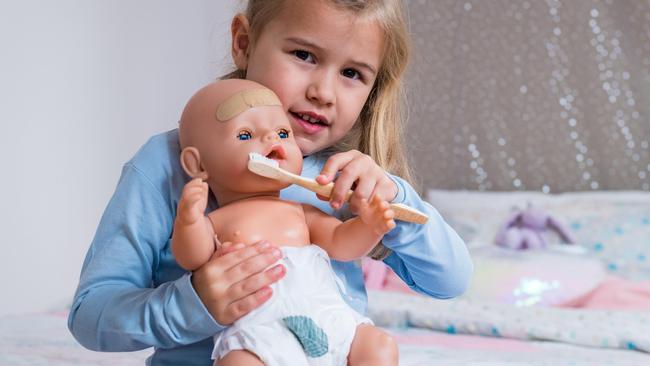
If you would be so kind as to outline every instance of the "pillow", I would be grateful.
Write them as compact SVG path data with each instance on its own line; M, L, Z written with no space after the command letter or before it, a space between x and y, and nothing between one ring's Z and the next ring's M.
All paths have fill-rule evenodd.
M486 246L472 250L472 257L474 264L474 272L472 281L468 290L462 297L477 301L485 301L512 304L516 306L558 306L567 304L586 295L598 287L605 278L606 273L600 261L583 255L556 251L552 249L545 249L517 251L502 248L495 246Z
M569 226L577 242L577 246L586 249L590 257L600 260L608 272L633 280L650 280L650 192L620 191L577 192L558 194L544 194L540 192L491 192L428 190L427 199L467 243L470 249L493 244L496 233L501 225L511 213L514 208L523 208L530 204L540 207ZM546 239L550 242L559 242L558 237L548 232Z
M588 258L583 255L556 251L552 249L540 250L514 251L494 246L474 248L472 255L474 266L474 273L469 289L460 297L475 301L504 303L522 307L531 306L562 306L574 302L590 293L602 283L605 277L605 272L600 261ZM382 262L364 259L363 266L367 289L380 290L416 294L391 270Z

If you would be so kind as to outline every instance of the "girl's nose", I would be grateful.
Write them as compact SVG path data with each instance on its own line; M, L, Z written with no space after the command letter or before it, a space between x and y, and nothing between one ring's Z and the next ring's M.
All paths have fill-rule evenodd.
M322 105L329 105L333 104L336 98L335 89L335 82L336 74L332 72L322 72L314 75L313 79L307 88L306 95L309 100Z

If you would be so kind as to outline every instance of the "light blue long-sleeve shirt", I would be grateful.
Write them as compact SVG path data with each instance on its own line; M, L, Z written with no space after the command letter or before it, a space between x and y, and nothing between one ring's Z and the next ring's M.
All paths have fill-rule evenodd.
M68 327L76 339L88 349L102 351L133 351L154 346L155 352L146 362L150 365L211 365L212 336L224 328L212 318L192 287L189 273L178 266L171 253L171 235L176 209L183 187L188 180L179 163L180 152L177 129L152 137L124 167L116 190L103 215L83 265L78 288L69 314ZM384 260L413 290L438 298L456 297L465 290L471 277L472 265L464 242L444 221L434 208L422 200L409 184L397 177L392 177L398 187L398 194L393 202L404 203L428 214L430 218L425 226L398 221L397 226L384 236L383 243L394 252ZM365 313L367 301L362 272L357 263L332 261L335 271L347 287L343 298L360 313ZM283 198L311 204L330 214L335 214L327 202L319 200L314 194L299 187L292 186L280 192ZM327 157L315 155L304 158L302 175L315 177L320 171ZM212 200L208 206L208 211L215 209L217 204Z

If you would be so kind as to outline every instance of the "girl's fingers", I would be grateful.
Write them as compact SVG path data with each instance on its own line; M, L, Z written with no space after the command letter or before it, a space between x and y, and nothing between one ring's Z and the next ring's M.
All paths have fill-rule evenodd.
M231 286L233 282L228 282L224 275L228 270L236 265L236 264L249 257L257 254L256 251L241 243L233 244L229 242L227 242L220 244L216 243L217 247L210 260L202 267L207 267L210 273L209 276L219 283L225 283L226 288Z
M231 253L241 249L245 248L245 244L241 243L236 243L226 242L219 244L219 242L216 235L215 236L215 243L217 243L217 257L223 256L229 253Z
M345 197L347 193L353 186L358 177L355 171L353 171L350 169L344 169L337 178L334 184L331 195L330 200L332 207L336 209L339 209L345 201Z
M269 299L272 295L272 290L270 287L266 286L251 294L243 298L230 303L226 308L224 316L226 320L226 324L231 324L247 314L251 311L257 308Z
M317 180L321 184L326 184L332 181L336 175L336 173L343 169L345 166L353 160L355 156L354 151L349 151L347 152L335 154L328 158Z
M249 247L223 257L230 259L234 258L234 262L224 273L224 277L228 283L233 284L243 280L253 275L260 273L279 260L282 255L281 251L275 247L257 250Z
M279 280L286 274L286 269L283 264L278 264L261 273L258 273L247 278L232 285L228 291L228 297L234 301L244 298L256 292L265 287L267 287Z
M362 198L371 199L378 194L383 199L389 200L394 198L396 189L383 170L367 155L355 150L346 152L333 155L328 159L319 176L315 179L321 184L326 184L331 182L338 172L330 198L330 203L333 208L338 209L341 207L349 190L354 189L354 193L351 198L350 207L353 213L359 209L359 200Z
M374 161L369 156L361 154L362 155L353 160L343 167L335 183L332 196L332 202L341 205L343 202L348 191L355 185L354 190L356 192L360 185L364 185L363 191L358 194L362 198L370 198L366 195L373 189L368 186L376 187L377 180L373 173L372 169L375 165Z
M268 285L279 279L284 274L273 271L263 271L277 261L280 256L272 253L282 253L278 249L267 242L259 242L253 245L223 243L225 253L220 257L221 251L215 251L210 261L194 272L192 276L192 284L201 300L213 317L221 324L227 325L261 304L270 297L270 289ZM241 298L233 296L231 289L239 282L259 273L267 273L247 286L238 293ZM235 307L231 307L234 303L239 304ZM265 295L265 287L269 292ZM244 293L250 291L248 295Z
M372 200L373 195L372 194L377 183L375 179L368 177L361 176L358 180L356 185L352 199L358 200L366 198L364 199Z
M331 180L327 175L321 173L314 179L321 185L325 185L331 182L332 178Z
M264 252L271 249L276 248L266 241L261 241L252 245L244 246L242 249L234 250L226 256L219 259L219 267L223 269L224 272L228 270L249 258ZM217 257L214 255L213 259Z

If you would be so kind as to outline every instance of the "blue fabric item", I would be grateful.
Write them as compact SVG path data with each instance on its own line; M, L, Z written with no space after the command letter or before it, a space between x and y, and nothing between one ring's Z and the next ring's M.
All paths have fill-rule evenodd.
M69 316L68 327L76 339L88 349L100 351L132 351L154 346L155 350L147 365L211 365L212 336L224 328L213 319L198 297L191 284L191 275L177 265L171 253L170 240L177 204L184 185L188 180L179 163L178 130L173 130L152 137L124 166L117 187L102 217L85 259ZM384 237L383 243L394 251L385 261L409 286L418 292L440 298L455 297L464 291L471 277L472 265L464 243L442 219L435 209L421 199L409 185L398 177L393 177L400 191L394 201L408 204L428 214L431 218L425 226L401 222ZM362 272L357 262L332 262L333 268L346 287L343 297L356 310L365 315L367 301ZM336 215L327 203L319 200L314 194L296 186L292 186L281 192L281 197L311 204L330 214ZM305 158L303 172L304 176L317 176L327 156L314 155ZM208 205L208 211L215 209L217 205L213 198Z
M322 356L328 352L328 339L327 335L311 318L304 316L290 316L282 319L287 327L296 337L302 346L307 356L312 358L316 358Z

